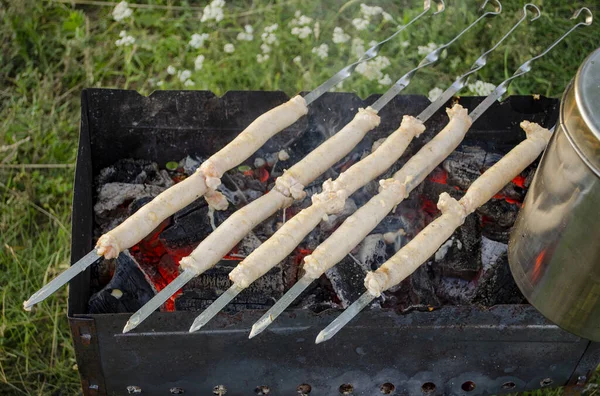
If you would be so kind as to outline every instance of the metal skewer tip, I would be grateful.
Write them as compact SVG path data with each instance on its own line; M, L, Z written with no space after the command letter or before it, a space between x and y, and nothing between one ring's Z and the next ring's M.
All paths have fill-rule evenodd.
M350 321L370 303L376 298L366 291L350 306L331 323L319 333L315 341L316 345L330 339L336 334Z
M125 334L138 326L174 294L192 279L195 277L195 273L191 271L184 271L175 279L143 306L134 314L130 318L124 327L122 333Z
M249 337L251 339L266 329L296 298L312 283L313 279L308 277L305 275L283 296L253 325Z
M32 295L28 300L23 303L23 308L28 311L36 304L44 300L72 279L77 275L102 258L103 257L97 254L96 250L93 250L86 255L43 287Z
M234 284L216 300L204 311L195 319L191 326L189 330L190 333L197 331L201 328L213 318L227 305L244 289L240 287Z

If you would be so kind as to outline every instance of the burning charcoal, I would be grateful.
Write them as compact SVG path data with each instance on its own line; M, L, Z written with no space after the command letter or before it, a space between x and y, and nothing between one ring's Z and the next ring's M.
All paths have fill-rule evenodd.
M335 293L340 301L344 309L357 299L364 291L364 280L366 273L379 267L387 258L386 249L386 245L381 234L374 234L366 237L364 241L356 248L351 256L347 256L337 265L327 271L325 275L330 282Z
M366 274L366 268L362 263L358 263L349 256L347 256L335 266L327 271L325 275L330 282L337 297L341 303L341 307L345 309L357 299L364 291L364 278Z
M475 292L475 282L453 277L442 277L437 284L436 293L439 298L446 304L453 305L469 305Z
M166 250L171 254L179 256L183 256L184 252L189 253L208 235L213 231L209 221L208 216L209 209L204 200L198 200L197 202L190 205L174 215L171 225L167 227L160 233L159 238Z
M484 267L483 272L477 282L477 288L472 302L488 306L492 306L498 304L521 304L525 302L524 298L513 279L508 263L507 252L507 245L482 237L482 259Z
M387 260L388 256L386 252L387 247L382 234L370 234L365 238L357 248L355 256L366 271L376 270L382 264Z
M173 185L173 181L169 177L167 172L159 169L156 163L144 160L123 159L118 161L112 166L102 169L96 181L99 190L104 185L110 183L142 184L159 186L167 188Z
M90 314L113 313L131 313L136 311L154 296L155 293L133 258L128 252L122 252L117 259L117 264L115 273L111 281L100 291L92 295L88 304L88 311Z
M515 282L510 271L507 254L505 251L497 260L494 264L479 280L476 292L472 302L477 304L481 304L485 306L493 306L499 304L523 304L527 302Z
M494 240L500 241L504 243L508 243L510 231L516 219L519 210L519 206L517 202L509 202L504 199L492 199L475 211L480 219L480 221L482 228L482 234L487 237Z
M518 304L523 303L524 299L518 289L511 275L507 260L507 244L495 241L481 236L481 251L480 256L482 268L477 279L471 281L450 277L445 277L440 280L437 294L448 303L457 305L478 303L487 306L499 304Z
M382 234L390 232L397 233L400 229L404 229L406 227L405 223L401 217L388 215L373 229L372 233L378 234Z
M383 294L383 300L381 304L382 308L389 308L394 309L402 313L406 313L414 310L427 311L442 305L442 303L436 294L437 283L434 278L435 267L428 264L422 266L409 277L399 284L391 288Z
M442 305L435 292L435 288L433 280L432 269L429 263L421 266L411 275L409 279L412 287L410 296L411 300L411 304L408 308L408 310L416 309L419 310L428 310Z
M252 201L259 198L267 192L268 172L263 168L252 171L247 171L250 173L247 175L236 170L232 171L226 173L222 180L224 183L219 186L218 190L226 196L227 200L235 206L240 207L247 204ZM257 179L260 175L255 175L255 173L259 172L264 170L266 177L264 181Z
M190 175L194 173L205 159L196 157L197 156L191 156L189 155L183 159L179 162L179 167L183 168L184 173L189 176Z
M353 199L347 199L345 203L344 209L340 213L333 215L329 215L326 221L322 221L320 224L321 231L328 233L333 230L338 226L348 217L358 209Z
M435 254L434 259L441 271L441 275L446 276L462 278L468 280L474 279L480 271L482 266L479 252L480 246L481 231L476 216L470 216L465 219L464 223L454 234Z
M149 197L143 197L137 198L129 205L128 210L128 215L130 216L136 212L142 207L151 201L154 198L147 196Z
M370 199L378 193L379 189L379 180L384 178L379 178L368 182L365 186L361 188L352 195L352 199L359 203L364 204Z
M488 152L477 146L462 146L453 152L443 163L443 167L447 173L447 183L458 187L462 190L467 190L474 180L478 178L486 169L490 167L503 157L500 154Z
M251 232L243 238L238 245L238 250L237 254L241 257L246 257L252 253L257 247L261 245L262 241L258 238L254 232Z

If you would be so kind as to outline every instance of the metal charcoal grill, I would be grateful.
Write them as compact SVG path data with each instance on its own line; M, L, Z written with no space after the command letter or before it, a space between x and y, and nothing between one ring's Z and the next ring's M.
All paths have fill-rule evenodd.
M72 280L69 295L69 316L84 393L89 395L126 394L140 391L144 394L169 394L173 393L238 395L257 394L295 395L300 393L324 395L347 394L365 395L384 394L492 394L553 386L583 387L600 358L598 345L567 333L549 322L529 305L495 305L489 309L475 305L444 305L430 312L416 309L402 315L393 309L369 309L328 344L314 345L314 335L337 315L337 311L314 312L304 309L289 310L261 336L248 341L248 330L264 311L241 307L236 313L219 315L207 328L193 335L187 331L197 311L160 312L151 316L138 331L123 335L121 331L130 314L88 314L88 304L92 291L90 270ZM89 89L82 93L82 119L74 196L72 260L77 260L93 248L93 181L101 169L125 158L145 159L161 164L190 155L208 156L224 145L258 115L288 99L282 92L230 92L220 98L209 92L159 91L146 98L133 91ZM489 110L468 133L463 145L487 147L503 154L524 138L517 124L525 118L551 127L557 118L558 100L515 96ZM348 93L329 93L312 105L309 115L269 141L259 154L277 149L301 133L305 138L297 140L296 152L308 151L322 140L324 132L350 121L355 109L373 102L374 97L363 100ZM403 114L415 114L429 103L421 96L399 96L381 112L382 125L369 135L370 142L385 136L398 126ZM435 197L447 187L448 169L439 168L422 186L419 195ZM440 112L427 123L427 132L413 144L420 146L445 125L446 117ZM473 110L481 98L460 98L461 105Z

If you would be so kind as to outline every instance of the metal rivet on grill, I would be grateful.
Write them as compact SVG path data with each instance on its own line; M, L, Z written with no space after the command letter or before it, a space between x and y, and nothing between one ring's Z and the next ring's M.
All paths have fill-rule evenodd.
M513 382L507 382L502 385L503 390L504 389L512 389L516 387L516 384Z
M255 391L255 394L260 395L268 395L270 392L270 387L269 387L265 385L260 385L262 386L257 386L254 391Z
M554 381L550 378L545 378L547 379L543 379L540 383L541 386L543 387L551 385L553 382Z
M470 392L474 390L476 388L476 384L472 381L466 381L461 385L461 389L466 392Z
M421 389L423 393L428 394L433 393L436 389L436 385L432 382L427 382L422 385Z
M298 384L297 390L298 394L302 396L306 396L306 395L310 394L310 393L312 389L311 385L304 383L299 385Z
M353 393L353 385L349 384L341 384L339 388L339 393L343 395L349 395Z
M391 383L387 382L383 384L382 385L380 388L380 392L383 394L390 394L394 392L395 390L395 385Z
M135 394L142 393L142 389L139 386L131 385L126 387L128 394Z
M218 385L213 388L213 393L214 395L223 396L227 393L227 388L223 385Z

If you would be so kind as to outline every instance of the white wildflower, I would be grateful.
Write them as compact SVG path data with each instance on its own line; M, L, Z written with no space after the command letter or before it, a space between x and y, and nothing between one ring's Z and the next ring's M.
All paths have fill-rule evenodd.
M121 31L119 35L121 38L117 40L116 41L115 43L117 47L124 46L130 46L134 44L136 40L133 36L127 34L127 32L123 30L124 31Z
M193 81L188 79L188 81L187 79L184 83L184 86L189 87L189 86L193 86L196 84Z
M378 80L378 84L384 86L388 86L392 84L392 82L391 77L387 74L385 74L382 78Z
M328 52L329 48L327 44L322 44L318 47L314 47L312 50L312 53L316 54L319 58L324 59L326 59L328 56Z
M431 42L426 45L428 46L418 46L417 51L418 55L426 55L435 50L438 48L438 45L432 42Z
M203 55L198 55L195 60L194 62L195 70L200 70L203 68L203 64L205 59L205 56Z
M410 44L410 42L408 41L402 41L401 43L400 41L400 46L403 48L407 48Z
M161 87L164 86L165 82L162 80L161 80L157 82L156 85L157 87Z
M308 26L298 27L297 26L292 28L291 33L292 35L296 36L301 39L307 38L312 33L312 29Z
M313 33L312 27L306 25L308 25L312 22L312 18L302 15L300 11L296 11L294 18L290 21L289 26L292 26L291 33L301 39L306 38Z
M363 40L359 38L353 38L352 41L351 45L352 49L352 53L357 57L359 57L363 56L366 50L364 44L364 40Z
M271 52L271 47L268 45L264 43L260 46L263 54L267 54Z
M305 26L311 24L313 19L309 17L304 15L303 15L299 10L295 12L295 17L290 21L289 25L292 26Z
M244 30L243 32L238 33L237 38L237 40L242 41L252 41L254 37L253 34L253 27L250 25L245 25Z
M278 28L278 24L274 24L269 26L265 27L263 33L261 34L261 38L265 44L271 45L276 43L277 41L277 37L274 33Z
M190 40L188 44L193 48L197 49L202 47L204 43L209 37L210 36L206 33L200 34L196 33L192 35Z
M265 32L271 33L277 30L278 28L278 24L272 24L274 25L266 26L264 29Z
M293 62L299 66L301 66L302 60L301 56L297 56L293 58Z
M334 29L333 35L333 39L332 39L334 43L339 44L344 43L350 40L350 35L346 34L341 27L336 26Z
M472 93L477 95L480 96L487 96L493 92L495 88L496 88L494 84L489 83L478 80L474 83L472 83L468 84L468 88Z
M369 47L370 48L378 44L378 41L374 40L372 40L368 43Z
M356 18L352 20L352 24L354 25L356 29L360 31L365 30L368 26L370 21L366 19L358 18Z
M223 49L225 53L232 53L236 50L233 44L229 43L226 44L225 44Z
M456 70L461 63L462 63L462 59L459 57L454 57L450 62L450 69L452 70Z
M319 22L315 22L313 29L315 38L318 39L320 35L320 24Z
M225 5L225 0L214 0L206 6L204 10L203 14L201 18L201 22L207 22L205 21L215 20L217 23L223 19L224 15L223 9Z
M267 26L263 29L263 33L261 35L262 43L260 47L263 54L257 54L256 57L258 63L263 63L267 61L270 57L269 53L271 52L271 46L278 43L277 37L274 32L278 29L278 24L272 24L274 25Z
M428 92L428 97L431 102L433 102L439 98L442 95L443 91L443 90L437 87L434 88Z
M170 64L167 68L167 73L170 75L175 75L177 71L175 67L171 65Z
M190 70L182 70L184 71L179 71L177 72L177 76L181 82L185 82L186 81L190 78L192 73L191 72Z
M366 78L371 81L377 80L378 81L383 79L385 83L385 77L383 71L386 67L387 68L391 63L388 57L382 56L378 56L372 60L359 64L356 69L357 72L362 75Z
M386 12L382 12L382 16L385 21L394 21L394 19L390 14Z
M258 63L263 63L267 61L270 58L269 54L257 54L256 57Z
M383 13L383 9L381 7L377 6L369 6L364 3L360 5L362 15L366 18L364 19L369 19L372 17L379 15Z
M133 10L132 9L128 7L128 3L126 1L122 1L116 5L112 12L113 17L115 21L121 21L131 16L133 12Z

